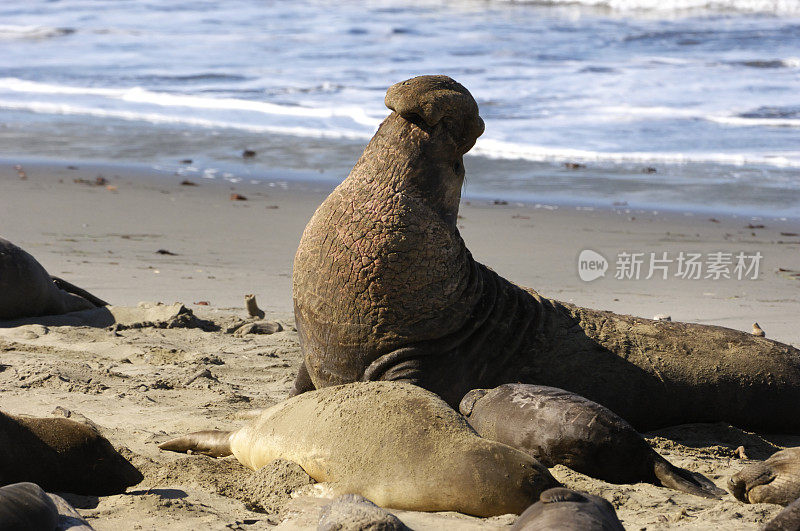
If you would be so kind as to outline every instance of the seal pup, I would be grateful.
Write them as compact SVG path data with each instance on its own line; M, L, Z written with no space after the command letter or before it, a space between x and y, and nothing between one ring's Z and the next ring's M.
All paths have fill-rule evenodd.
M774 518L763 527L761 531L800 531L800 498L799 498L787 506Z
M10 415L0 412L0 485L22 482L32 482L49 491L102 496L122 493L128 487L139 483L143 478L142 474L113 448L110 442L91 426L65 418L41 418Z
M526 384L505 384L492 390L480 389L470 391L460 403L459 410L480 436L503 443L526 452L547 467L561 464L583 474L613 483L629 483L646 482L709 498L719 499L725 492L704 476L674 466L652 449L645 439L627 422L603 406L575 394L556 388Z
M722 421L753 430L800 432L796 404L800 403L800 351L793 347L722 327L652 320L582 308L552 300L515 285L474 260L459 233L456 223L464 175L463 157L485 128L475 101L465 87L445 76L421 76L391 86L384 101L391 110L348 176L318 208L305 229L294 260L293 293L296 322L304 357L292 393L296 394L317 388L363 380L397 380L417 384L439 395L454 408L471 388L492 388L507 382L533 383L566 389L608 407L641 431L682 423Z
M570 531L625 531L612 505L606 500L597 496L564 488L553 488L542 493L539 501L524 511L512 526L511 531L547 531L551 530Z
M277 404L240 429L232 432L202 432L196 436L192 434L160 444L160 448L173 451L203 453L217 457L232 454L245 466L257 470L275 459L285 459L298 463L316 482L325 482L333 494L358 494L383 507L421 511L456 511L481 517L523 512L545 489L559 485L546 468L526 454L503 444L478 437L461 416L435 395L417 386L395 382L366 382L326 388L294 397Z
M765 461L748 465L731 476L728 483L728 489L736 498L745 503L772 503L786 506L800 497L800 446L777 451Z
M0 238L0 321L47 315L54 315L93 308L107 305L107 303L85 291L59 278L50 276L44 268L33 256L7 240Z

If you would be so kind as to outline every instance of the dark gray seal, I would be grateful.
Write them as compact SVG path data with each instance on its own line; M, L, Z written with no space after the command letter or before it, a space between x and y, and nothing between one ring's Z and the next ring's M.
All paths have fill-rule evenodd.
M113 448L110 442L92 427L86 424L63 418L40 418L8 415L0 411L0 485L22 482L34 482L47 491L103 496L122 493L128 487L139 483L143 478L142 474Z
M0 529L4 530L47 531L92 531L92 528L69 503L59 496L45 492L37 484L25 482L0 487Z
M293 292L296 321L304 357L293 393L362 380L401 380L419 385L438 394L454 408L471 388L492 388L507 382L535 383L565 389L604 405L642 431L683 423L725 421L744 428L800 433L800 351L791 346L722 327L644 319L578 307L547 298L513 284L473 259L458 231L456 222L464 176L463 157L484 129L475 101L465 87L445 76L421 76L391 86L385 103L393 111L383 122L348 177L324 201L305 228L293 265Z
M728 484L728 489L739 500L746 503L772 503L786 506L800 497L800 447L795 447L778 451L763 462L748 465L731 477Z
M55 530L58 523L58 511L54 503L50 498L38 485L28 482L0 487L0 530L44 530L51 531Z
M44 268L33 256L7 240L0 238L0 321L10 320L47 315L54 315L93 308L107 305L107 303L85 291L59 278L50 276Z
M725 492L703 475L676 467L654 451L643 437L627 422L603 406L570 392L550 387L522 384L506 384L491 390L480 389L469 391L458 407L471 426L483 437L500 442L524 451L548 467L561 464L581 473L613 483L629 483L646 482L705 497L719 499Z
M510 531L625 531L612 505L606 500L597 496L562 488L553 488L542 493L539 501L523 512L512 527Z

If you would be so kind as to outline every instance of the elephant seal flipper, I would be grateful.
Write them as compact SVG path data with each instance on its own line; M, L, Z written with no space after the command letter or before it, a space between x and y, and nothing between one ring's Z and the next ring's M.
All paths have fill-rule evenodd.
M216 458L232 455L230 440L231 431L208 430L204 431L196 432L181 437L164 442L158 446L160 449L170 451L181 453L196 453L205 455Z
M710 479L699 473L690 471L673 465L660 455L653 451L657 455L653 456L654 462L653 466L655 476L662 486L702 497L713 499L721 499L725 492L724 490L716 486Z
M65 280L55 276L50 277L58 288L64 291L78 296L88 301L96 307L102 307L110 305L107 302L97 297L85 290L68 282Z
M647 482L707 498L720 499L725 492L703 475L676 467L652 449L645 439L624 420L608 409L581 396L556 388L526 384L505 384L494 389L476 389L466 394L459 406L459 410L479 435L511 446L527 453L547 466L561 464L586 475L614 483L626 483Z
M728 483L728 489L736 498L745 503L772 503L782 505L787 505L800 497L800 447L794 447L778 451L763 462L748 465L738 472L732 475Z

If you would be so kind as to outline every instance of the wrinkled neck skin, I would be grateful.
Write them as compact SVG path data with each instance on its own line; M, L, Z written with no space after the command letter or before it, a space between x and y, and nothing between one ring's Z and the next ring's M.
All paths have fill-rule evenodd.
M399 380L421 385L456 405L465 392L481 384L492 384L504 358L515 355L529 327L540 315L534 298L473 260L455 225L464 175L462 155L472 144L460 147L451 140L444 123L431 127L392 113L383 123L348 178L321 205L306 228L295 260L293 280L296 322L310 380L316 388L362 380Z
M366 194L395 203L414 203L414 207L419 209L415 216L420 225L443 225L459 240L456 222L464 177L463 153L449 136L444 123L431 127L420 120L410 121L393 112L382 124L343 185L359 199ZM412 221L410 215L405 221Z
M316 388L361 380L366 368L380 356L413 343L432 340L454 332L475 305L480 290L470 266L472 259L455 226L464 174L462 156L442 124L433 127L417 125L393 112L383 123L346 180L321 205L306 228L295 259L293 281L296 321L311 381Z

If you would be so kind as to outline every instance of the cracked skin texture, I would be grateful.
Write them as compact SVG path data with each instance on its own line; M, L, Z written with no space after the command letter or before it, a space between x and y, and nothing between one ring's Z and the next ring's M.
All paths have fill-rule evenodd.
M454 408L471 388L492 388L511 381L563 388L606 406L641 431L682 423L724 421L748 429L800 434L800 418L794 409L800 401L800 351L790 346L722 327L652 320L579 307L553 300L511 283L473 259L455 226L464 174L463 157L484 129L477 105L464 87L445 76L422 76L396 84L387 91L386 104L393 112L385 119L349 175L319 207L305 229L295 258L293 280L295 315L304 356L293 393L360 380L398 380L413 383L437 393Z

